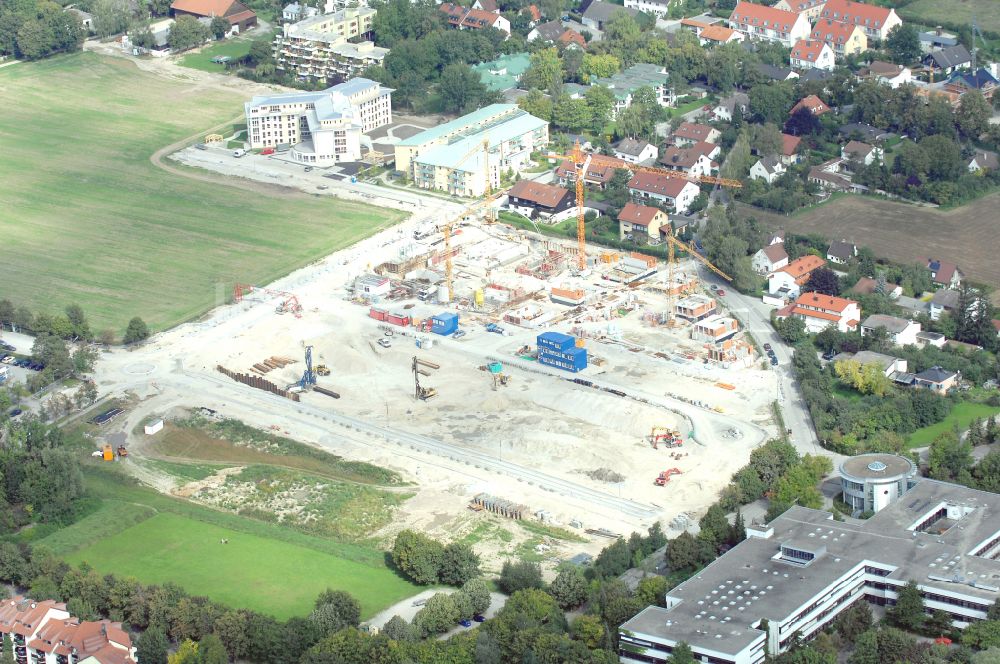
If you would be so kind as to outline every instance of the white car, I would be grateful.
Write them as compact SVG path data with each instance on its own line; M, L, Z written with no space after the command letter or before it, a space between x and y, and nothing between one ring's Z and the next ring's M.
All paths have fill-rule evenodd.
M389 348L391 347L391 343L389 339L382 337L384 338L381 338L377 341L378 345L384 348Z

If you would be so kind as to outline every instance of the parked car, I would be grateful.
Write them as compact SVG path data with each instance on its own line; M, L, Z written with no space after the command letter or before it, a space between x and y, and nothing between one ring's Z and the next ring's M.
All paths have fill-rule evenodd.
M822 359L828 361L832 360L837 354L837 352L836 351L831 349L822 355Z
M466 332L463 330L457 330L452 336L457 339L466 336Z
M16 350L15 346L9 343L5 342L0 342L0 347L4 350L10 351L12 352Z
M196 148L200 150L208 150L207 146L203 143L199 143L195 145Z
M0 361L1 362L5 364L10 364L15 358L11 355L5 355Z
M380 338L377 342L379 346L383 347L384 348L390 348L391 346L391 342L386 338Z
M478 614L474 616L473 620L478 623L480 623L485 622L486 618L483 616Z
M19 408L13 408L9 413L9 417L14 418L22 414L23 410Z
M311 166L306 166L304 169L305 172L311 172L313 169L313 167Z
M770 362L772 366L774 366L778 365L778 360L776 357L772 356L770 359Z
M716 290L716 294L721 297L726 295L726 291L720 288Z
M763 343L763 348L767 351L773 350L771 344L767 343Z
M460 625L467 628L472 626L472 621L471 621L467 619L461 619L459 622Z

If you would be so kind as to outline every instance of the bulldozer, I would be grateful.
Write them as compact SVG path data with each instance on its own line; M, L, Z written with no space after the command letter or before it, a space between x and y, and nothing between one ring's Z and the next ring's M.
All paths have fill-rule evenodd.
M128 453L127 449L125 445L119 445L117 449L117 455L119 459L128 458Z
M331 373L330 369L324 364L320 364L315 367L315 373L319 376L329 376Z

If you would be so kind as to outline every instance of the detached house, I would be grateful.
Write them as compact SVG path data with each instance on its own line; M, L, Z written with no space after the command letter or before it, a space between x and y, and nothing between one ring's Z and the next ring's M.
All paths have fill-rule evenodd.
M615 157L627 162L635 164L650 162L656 159L658 155L658 150L656 146L644 140L638 139L624 138L613 149Z
M665 17L668 11L670 2L669 0L624 0L624 5L626 8L633 9L661 18Z
M752 258L751 264L756 273L763 275L776 271L788 265L789 258L782 243L775 243L762 248L755 253Z
M947 75L953 73L958 69L970 66L972 60L971 55L966 47L960 43L956 45L932 51L924 57L923 63L934 72Z
M921 330L921 324L913 321L888 315L875 314L866 318L861 325L861 333L862 337L869 335L880 329L885 329L889 338L896 346L917 345L917 335Z
M798 41L792 48L789 57L790 64L793 68L802 69L809 69L813 68L830 71L835 68L835 54L832 48L823 41L803 40Z
M686 214L691 204L700 193L700 189L695 183L679 177L669 177L661 174L641 172L634 175L628 184L629 192L635 200L657 201L676 214Z
M976 150L972 158L968 161L967 168L970 173L981 173L1000 168L1000 161L996 152L980 150Z
M760 159L752 166L749 172L750 179L761 180L771 184L783 175L786 171L785 165L777 156L769 156Z
M864 52L868 46L868 40L864 31L860 26L827 19L820 19L815 23L810 34L810 39L824 42L834 50L835 56L839 58Z
M861 311L857 302L843 298L826 295L814 292L801 294L790 308L788 315L802 319L805 323L806 332L817 333L829 327L833 326L842 332L849 332L855 330L859 324Z
M801 291L801 287L806 284L814 271L826 265L826 261L822 258L810 254L796 259L784 266L768 274L768 292L773 295L777 295L789 299L797 297Z
M749 96L745 93L738 92L732 94L719 102L712 110L711 114L714 119L727 122L731 122L736 113L742 117L747 115L749 108Z
M809 22L805 15L757 4L740 1L728 20L728 27L744 34L747 38L752 39L777 42L789 48L797 41L808 37L810 30Z
M257 16L255 12L245 5L237 0L174 0L170 6L175 19L185 15L200 19L210 19L214 17L223 17L236 32L244 31L257 25Z
M944 393L957 386L959 375L957 372L946 370L939 366L935 366L914 375L913 386L919 388L929 389L936 392Z
M574 205L575 200L570 191L562 187L535 182L527 179L522 179L515 183L508 193L508 207L530 218L538 214L549 216L565 211Z
M629 164L620 158L596 154L588 155L589 162L584 174L584 184L595 186L603 190L613 177L616 170L628 168ZM555 175L560 185L567 185L576 181L576 169L573 163L568 160L562 162L555 170Z
M926 263L928 269L930 270L933 283L946 288L957 288L961 286L963 275L956 264L936 259L928 259Z
M618 216L620 232L620 239L624 240L630 235L645 239L659 239L661 229L665 226L669 228L668 216L664 211L655 208L630 202L623 207Z
M721 135L720 131L708 125L688 122L683 122L671 135L670 140L674 146L683 147L695 144L701 142L712 143L716 143Z
M877 82L895 89L901 86L912 82L912 73L910 69L901 65L875 60L867 68L859 72L862 77L866 76L873 79Z
M701 142L687 147L670 146L664 152L660 160L664 167L668 169L683 172L692 176L702 176L711 175L718 170L718 165L713 159L718 156L721 151L720 147L711 143Z
M471 29L478 30L492 27L509 35L511 31L509 20L501 15L485 10L473 8L466 8L446 1L437 8L445 15L450 26L459 29Z
M864 29L868 39L882 41L886 39L891 29L901 24L902 21L893 9L866 4L849 0L828 0L820 12L820 18L855 25Z
M782 149L780 157L781 161L786 165L791 165L799 162L800 160L798 152L801 141L801 137L791 135L782 133Z
M846 160L860 163L864 165L870 165L874 162L881 162L882 156L882 149L859 141L851 140L841 149L841 157Z
M841 265L846 265L852 259L857 256L857 246L844 240L838 240L831 243L826 254L827 261Z
M808 95L799 101L791 110L789 115L793 115L802 108L807 108L815 117L831 111L830 107L815 95Z

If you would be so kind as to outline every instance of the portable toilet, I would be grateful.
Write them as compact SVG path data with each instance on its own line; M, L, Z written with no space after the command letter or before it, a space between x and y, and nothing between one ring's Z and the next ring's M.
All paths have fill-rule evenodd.
M432 326L431 331L436 334L444 336L450 335L457 331L458 327L459 318L456 313L446 312L437 315L432 318Z

